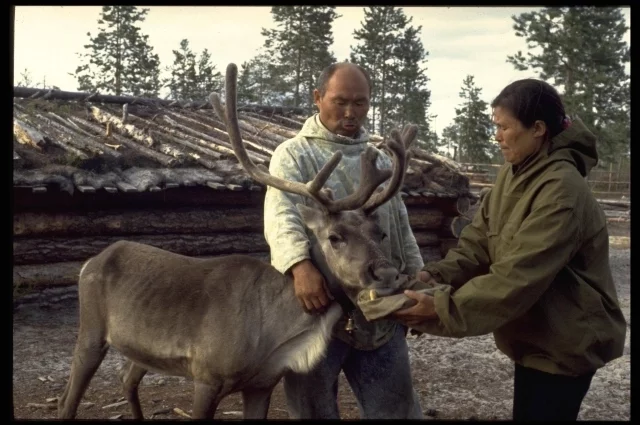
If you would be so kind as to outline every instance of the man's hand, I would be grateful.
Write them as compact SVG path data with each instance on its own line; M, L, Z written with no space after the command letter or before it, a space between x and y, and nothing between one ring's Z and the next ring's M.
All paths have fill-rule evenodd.
M425 294L410 290L405 290L404 293L407 297L411 298L417 301L417 304L411 307L397 311L391 315L392 317L409 327L412 327L425 321L438 318L436 311L435 312L434 298Z
M329 291L323 276L317 269L310 260L304 260L294 265L291 270L293 277L295 294L304 309L310 314L317 313L322 313L325 311L333 297Z

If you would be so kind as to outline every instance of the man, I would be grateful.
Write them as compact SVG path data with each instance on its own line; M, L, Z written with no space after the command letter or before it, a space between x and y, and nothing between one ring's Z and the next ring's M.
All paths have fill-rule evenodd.
M340 418L337 403L338 375L343 371L357 399L361 418L422 418L420 403L412 385L406 338L406 328L391 320L382 320L370 323L357 310L353 317L357 329L351 333L345 331L346 318L337 324L326 357L314 370L307 374L290 373L283 378L290 416L295 419L310 418ZM289 180L304 182L310 181L336 150L342 150L343 158L325 185L333 191L336 200L356 191L359 184L360 154L367 146L369 135L362 125L367 116L371 91L370 77L362 67L348 63L337 63L324 69L318 79L318 87L314 92L314 100L319 112L308 119L297 136L281 144L274 152L270 165L270 173ZM310 205L310 200L269 187L266 194L264 210L265 237L271 248L272 265L281 272L292 274L296 294L302 306L311 314L323 313L333 297L322 275L309 259L313 236L306 229L295 206L296 202ZM423 261L409 223L406 209L399 195L377 209L379 222L386 234L382 249L401 274L416 274L423 266ZM387 168L391 166L389 158L380 151L378 168Z

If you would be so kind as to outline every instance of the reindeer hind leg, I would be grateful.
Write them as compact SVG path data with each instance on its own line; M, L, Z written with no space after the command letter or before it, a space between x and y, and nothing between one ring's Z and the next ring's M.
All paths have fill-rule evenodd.
M139 365L128 359L121 373L120 377L126 397L132 412L133 419L139 420L144 419L140 403L138 391L139 385L143 378L146 374L147 370Z
M58 403L58 415L60 419L71 419L75 418L77 410L80 400L84 394L93 376L107 353L109 346L104 338L96 337L93 331L86 332L81 328L79 332L77 341L71 366L71 372L64 392Z

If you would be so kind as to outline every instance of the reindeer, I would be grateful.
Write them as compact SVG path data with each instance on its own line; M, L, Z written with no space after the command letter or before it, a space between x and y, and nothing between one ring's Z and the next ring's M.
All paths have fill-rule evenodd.
M242 391L244 418L266 418L273 389L287 370L306 374L325 354L333 328L343 313L339 303L334 303L321 315L307 314L296 300L291 277L280 273L269 264L247 255L232 255L207 259L188 257L146 245L123 240L113 244L85 263L80 272L78 284L79 308L79 329L68 382L58 405L59 419L74 418L81 398L109 348L114 346L127 360L120 376L134 419L142 419L143 415L138 396L138 386L148 370L169 375L189 377L194 383L192 419L212 419L221 399L231 393ZM415 126L406 127L402 135L395 129L386 146L392 154L393 170L376 168L375 162L378 152L370 145L361 155L361 185L356 192L342 199L334 200L329 190L321 189L342 157L338 151L309 183L282 180L269 174L265 166L255 166L245 150L238 125L236 105L237 66L229 64L226 77L226 113L217 94L212 93L210 99L218 115L225 121L235 154L244 168L253 179L266 185L314 199L317 208L297 204L306 225L319 240L312 250L312 259L328 279L334 280L349 294L365 289L377 289L380 294L393 292L397 287L398 273L378 247L383 235L375 220L375 210L395 195L401 187L407 164L406 150L415 137ZM389 183L381 190L375 190L389 178Z

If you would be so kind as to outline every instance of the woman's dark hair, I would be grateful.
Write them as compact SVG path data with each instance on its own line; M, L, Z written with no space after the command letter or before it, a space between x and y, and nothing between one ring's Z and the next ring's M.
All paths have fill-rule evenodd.
M543 81L535 79L522 79L514 82L506 86L491 103L491 108L501 107L511 112L511 114L521 122L525 128L531 128L537 120L544 121L547 127L549 138L553 138L563 130L563 122L565 118L565 109L560 96L555 88Z

